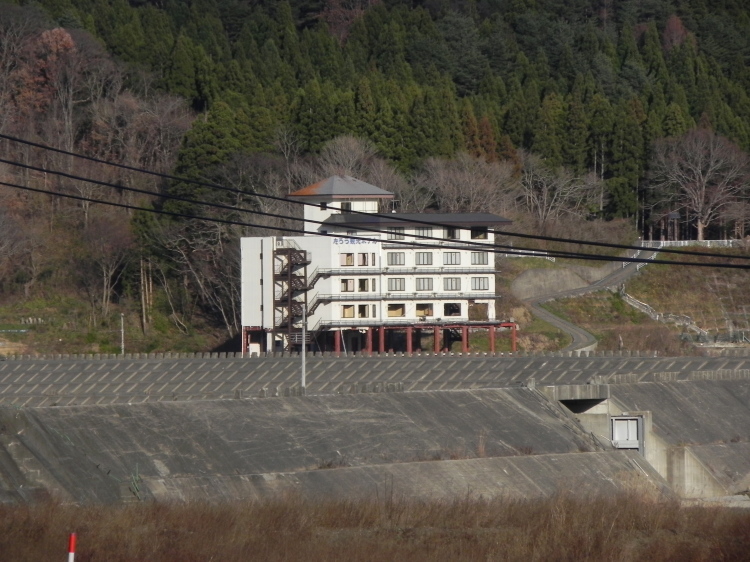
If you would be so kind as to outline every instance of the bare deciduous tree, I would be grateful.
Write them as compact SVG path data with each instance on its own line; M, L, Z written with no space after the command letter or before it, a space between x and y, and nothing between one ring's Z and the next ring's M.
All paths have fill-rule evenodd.
M37 30L41 28L44 16L42 10L31 8L23 8L10 5L5 5L0 13L0 102L4 110L0 113L0 131L4 131L15 120L17 109L13 101L18 73L18 67L22 64L24 53L29 51Z
M231 203L237 208L236 220L243 222L250 222L259 226L242 229L237 235L252 235L256 236L281 235L286 234L271 227L294 227L295 220L250 213L251 211L279 215L283 217L302 216L301 211L291 201L283 200L287 194L287 185L285 177L285 164L280 158L264 154L235 154L226 164L219 168L217 177L220 183L237 191ZM227 234L233 229L225 229Z
M518 185L513 172L513 165L508 162L487 162L481 159L474 158L466 154L462 154L451 160L436 158L427 159L422 171L413 181L424 193L432 193L439 209L443 212L491 212L507 214L517 196Z
M679 137L657 142L651 166L652 172L651 189L658 190L662 202L670 205L675 209L685 209L695 222L698 240L703 240L706 227L712 224L726 207L734 203L746 188L748 180L748 159L746 154L730 141L708 129L694 129Z
M240 263L239 236L226 238L220 225L203 221L185 225L172 225L159 233L160 242L170 255L174 269L172 277L183 280L182 294L193 296L195 303L183 298L182 303L170 297L175 323L184 327L190 319L192 304L199 303L205 310L221 319L229 337L236 335L240 328ZM169 282L168 276L163 275L164 284Z
M17 256L20 255L24 248L24 238L20 226L17 221L4 210L0 210L0 272L7 263Z
M564 168L556 169L551 169L538 156L528 153L522 153L521 197L527 210L536 220L539 227L543 233L549 221L566 214L585 216L596 204L597 196L600 191L600 181L593 172L583 177L577 177Z
M109 212L102 210L101 214L92 218L91 222L83 237L85 254L83 262L82 272L90 271L91 277L82 279L83 284L89 294L92 305L92 321L96 322L96 313L98 309L103 319L108 316L112 293L124 270L124 266L132 248L134 240L130 229L127 215L119 211Z
M318 166L324 178L334 175L349 176L364 179L366 171L376 157L378 151L371 142L352 136L347 135L337 137L325 144L317 160Z

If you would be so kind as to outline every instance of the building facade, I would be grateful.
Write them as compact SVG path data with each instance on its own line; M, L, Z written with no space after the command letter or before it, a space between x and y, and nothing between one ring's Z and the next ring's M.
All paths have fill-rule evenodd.
M487 213L441 214L408 214L387 212L394 194L353 178L334 176L288 196L310 204L304 207L304 235L242 238L242 301L243 351L256 352L299 349L303 341L303 324L308 349L337 351L384 351L396 348L409 352L420 348L424 334L432 335L435 352L450 346L451 340L462 340L462 349L468 351L470 330L488 329L493 352L496 327L511 328L515 336L515 326L495 318L495 289L494 228L511 223L507 219Z

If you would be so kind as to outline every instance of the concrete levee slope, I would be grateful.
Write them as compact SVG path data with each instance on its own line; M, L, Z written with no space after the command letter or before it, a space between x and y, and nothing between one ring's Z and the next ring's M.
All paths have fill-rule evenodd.
M264 393L273 394L298 385L300 377L300 359L295 357L265 357L261 358L103 359L99 360L69 359L0 361L0 405L34 407L241 398L256 397ZM740 371L750 369L750 357L651 357L629 354L573 357L551 353L537 356L435 355L356 357L310 356L307 360L307 393L332 393L360 390L366 383L370 391L376 386L384 389L393 384L405 390L442 390L516 386L533 378L538 385L585 384L597 378L609 383L612 378L625 378L632 382L667 378L671 380L688 379L693 372L714 371Z
M207 495L214 484L219 490L227 477L257 480L258 475L312 471L329 467L362 466L407 462L480 457L575 453L597 450L599 444L577 426L568 414L537 391L524 388L442 392L404 393L166 403L155 404L24 409L0 408L0 426L3 440L0 450L0 476L7 501L22 499L14 496L20 486L74 501L115 501L139 495L142 481L183 482L179 487L205 486Z
M629 411L640 411L647 410L653 412L654 431L669 445L728 443L732 441L750 441L750 379L690 381L612 385L610 389L612 398Z
M698 461L708 469L713 477L729 495L744 494L750 493L750 442L733 442L727 443L691 446L690 451Z
M750 380L745 378L731 380L727 379L611 385L608 415L644 416L644 455L651 465L665 477L675 492L686 498L705 498L734 495L746 491L750 480Z
M638 455L631 452L610 451L602 452L424 462L346 468L266 475L253 477L228 477L210 480L197 478L190 482L180 479L144 479L142 493L157 500L212 501L245 497L257 499L272 497L291 492L307 497L326 499L369 499L382 501L391 499L450 500L460 498L529 498L548 497L557 493L573 493L578 496L611 494L621 492L672 495L665 481Z

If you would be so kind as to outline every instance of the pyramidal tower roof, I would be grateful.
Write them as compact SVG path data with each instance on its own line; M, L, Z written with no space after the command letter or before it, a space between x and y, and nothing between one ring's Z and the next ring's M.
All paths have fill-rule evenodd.
M392 198L395 194L375 186L349 176L333 176L326 179L301 189L288 195L290 197L319 197L342 198Z

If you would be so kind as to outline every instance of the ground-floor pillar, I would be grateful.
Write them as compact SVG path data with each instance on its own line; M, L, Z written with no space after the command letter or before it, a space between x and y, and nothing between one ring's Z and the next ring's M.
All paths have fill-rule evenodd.
M371 355L373 350L373 328L369 327L367 328L366 337L366 351L368 355Z
M413 350L413 327L409 326L407 326L406 331L406 353L411 354Z
M336 355L340 355L341 350L342 336L342 331L340 330L335 330L334 333L334 351Z
M440 329L437 325L434 328L434 352L437 353L440 351Z

